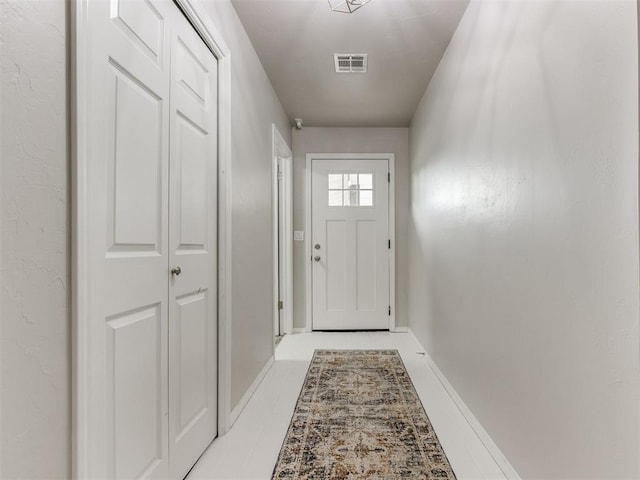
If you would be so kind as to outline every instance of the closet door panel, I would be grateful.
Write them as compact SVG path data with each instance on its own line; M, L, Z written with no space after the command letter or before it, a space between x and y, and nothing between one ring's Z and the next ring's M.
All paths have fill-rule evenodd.
M170 211L170 267L180 269L180 274L174 274L170 282L169 356L170 364L169 388L170 392L169 438L170 446L170 470L173 478L183 477L217 434L217 248L216 241L217 207L217 63L215 57L184 18L173 28L171 48L171 106Z
M111 330L107 339L108 347L108 365L109 390L114 392L112 408L109 413L115 419L113 432L114 440L114 478L142 478L154 473L166 459L166 450L163 445L163 412L164 396L162 375L163 370L160 360L163 356L161 350L163 343L160 338L162 330L160 322L161 316L158 304L113 317L106 322Z
M160 254L162 229L163 199L163 181L166 177L164 152L162 143L167 134L163 131L162 100L159 95L145 87L137 78L113 67L113 80L109 94L112 99L112 124L113 152L109 155L108 182L108 195L110 200L107 205L109 237L109 252L153 252Z
M175 149L176 153L171 162L176 162L175 170L179 176L173 187L179 189L175 196L177 202L176 209L176 218L179 222L174 231L180 236L176 239L176 251L181 252L195 254L194 250L206 251L207 246L208 209L208 183L207 179L208 169L208 133L179 113L175 125L178 130L173 137L178 144Z
M165 0L94 0L87 10L90 40L87 44L86 120L87 124L86 193L88 201L87 240L90 264L88 286L91 309L87 318L77 319L89 326L89 358L87 387L87 476L91 478L166 478L169 470L168 429L168 276L169 251L168 247L170 47L169 25L175 6Z

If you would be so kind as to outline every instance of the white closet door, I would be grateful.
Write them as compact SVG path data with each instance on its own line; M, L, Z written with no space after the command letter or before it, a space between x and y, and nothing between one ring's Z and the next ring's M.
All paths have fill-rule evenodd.
M216 207L217 183L217 60L184 17L174 23L171 44L171 99L170 103L171 141L170 176L170 266L181 273L173 273L170 284L169 345L169 370L170 410L169 414L170 466L171 478L183 478L216 435L217 431L217 272L216 258L217 214Z
M389 189L388 178L389 166L387 160L312 160L312 205L313 323L313 330L357 330L389 328L390 273L389 264Z
M82 367L83 403L78 411L86 441L82 444L79 471L86 478L182 478L216 435L216 338L217 332L216 283L217 63L174 3L169 0L93 0L83 5L87 28L80 58L87 62L85 82L78 85L86 99L86 177L79 178L78 184L86 193L88 218L77 234L89 247L87 317L77 319L88 330L89 342L78 344L89 360ZM182 275L171 275L170 269L180 266Z
M90 249L90 317L78 319L89 324L91 339L89 347L89 404L87 408L89 442L88 476L92 478L165 478L168 471L168 344L168 194L170 62L169 18L174 14L172 3L160 0L114 0L91 2L87 11L90 36L87 58L91 68L87 84L88 139L87 183L90 217L87 232Z

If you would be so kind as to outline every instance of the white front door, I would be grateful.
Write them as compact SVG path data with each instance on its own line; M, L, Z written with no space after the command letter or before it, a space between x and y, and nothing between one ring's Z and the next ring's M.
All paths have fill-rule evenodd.
M80 86L86 94L87 171L77 173L87 197L87 223L80 226L78 242L87 244L88 314L77 319L87 333L88 343L79 343L89 361L79 366L87 401L80 411L86 443L81 445L80 474L87 478L182 478L216 434L216 176L216 62L175 5L169 0L96 0L88 3L83 59L89 66ZM181 275L171 275L170 269L181 266Z
M179 14L173 24L171 39L170 144L170 179L169 266L173 271L169 285L170 300L169 311L169 449L171 478L183 478L215 436L217 432L217 292L216 238L217 214L216 207L217 181L217 61L185 18Z
M390 261L388 160L313 160L311 165L312 175L312 289L313 330L339 330L390 329Z

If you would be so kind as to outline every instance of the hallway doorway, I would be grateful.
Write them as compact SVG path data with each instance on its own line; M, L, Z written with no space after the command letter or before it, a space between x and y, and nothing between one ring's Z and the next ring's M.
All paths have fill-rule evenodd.
M273 162L272 177L273 229L273 290L273 330L274 340L276 345L284 335L293 333L293 255L292 198L293 186L292 182L293 170L293 153L274 123L272 129L272 158Z

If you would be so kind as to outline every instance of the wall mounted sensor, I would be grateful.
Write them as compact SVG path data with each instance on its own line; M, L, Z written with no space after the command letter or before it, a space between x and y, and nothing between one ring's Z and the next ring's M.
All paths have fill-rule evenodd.
M300 118L294 118L294 120L295 126L297 130L301 130L303 126L303 120Z

